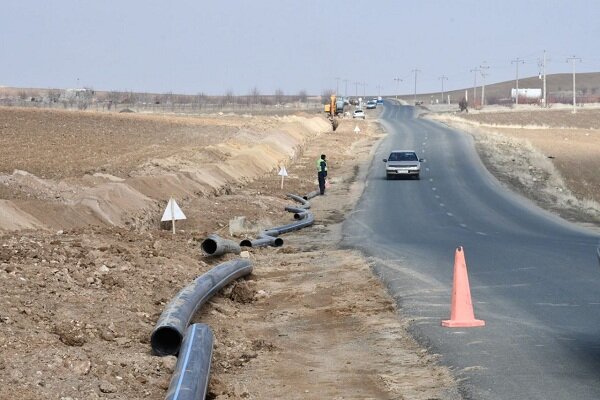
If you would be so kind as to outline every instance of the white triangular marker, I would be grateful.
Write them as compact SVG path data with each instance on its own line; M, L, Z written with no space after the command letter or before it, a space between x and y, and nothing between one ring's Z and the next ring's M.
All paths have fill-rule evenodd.
M285 166L282 166L278 174L278 175L283 177L288 176L288 174L286 170Z
M360 128L358 126L357 124L354 130L355 133L359 133L360 132Z
M176 202L172 197L168 202L160 222L168 221L179 220L185 220L186 217Z

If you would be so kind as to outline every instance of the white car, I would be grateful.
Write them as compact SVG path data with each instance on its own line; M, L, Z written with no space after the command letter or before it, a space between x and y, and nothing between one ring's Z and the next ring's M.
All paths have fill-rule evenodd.
M353 118L360 118L365 119L365 114L363 110L362 109L358 109L353 112Z
M396 177L413 177L420 180L421 164L424 159L419 159L414 150L394 150L387 159L383 159L383 162L386 163L386 177L388 180Z

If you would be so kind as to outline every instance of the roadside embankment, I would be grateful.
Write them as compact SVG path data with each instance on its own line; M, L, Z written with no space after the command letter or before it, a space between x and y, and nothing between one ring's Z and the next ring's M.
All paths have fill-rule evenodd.
M558 214L567 219L584 224L600 225L600 174L596 173L600 170L600 110L586 110L573 114L566 110L547 110L543 112L525 112L461 114L426 114L427 118L449 125L472 135L475 140L477 149L486 167L504 184L513 190L529 198L542 207Z

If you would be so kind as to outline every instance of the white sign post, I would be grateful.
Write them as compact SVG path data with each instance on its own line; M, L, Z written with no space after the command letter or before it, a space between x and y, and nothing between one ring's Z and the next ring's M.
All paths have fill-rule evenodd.
M358 134L360 131L360 129L357 124L354 129L354 132Z
M175 228L175 220L185 220L186 217L176 202L174 198L171 197L166 207L160 222L171 221L172 223L172 232L174 235L176 231Z
M278 174L280 177L281 175L281 189L283 189L284 182L284 178L289 175L288 174L286 170L285 166L282 166Z

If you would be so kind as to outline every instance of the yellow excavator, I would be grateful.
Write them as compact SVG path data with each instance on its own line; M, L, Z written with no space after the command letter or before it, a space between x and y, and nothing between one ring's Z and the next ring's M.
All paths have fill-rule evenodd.
M325 104L324 109L325 113L327 113L332 125L333 130L335 131L339 125L339 121L335 117L340 114L343 114L344 110L344 98L339 98L335 95L331 95L329 104Z

